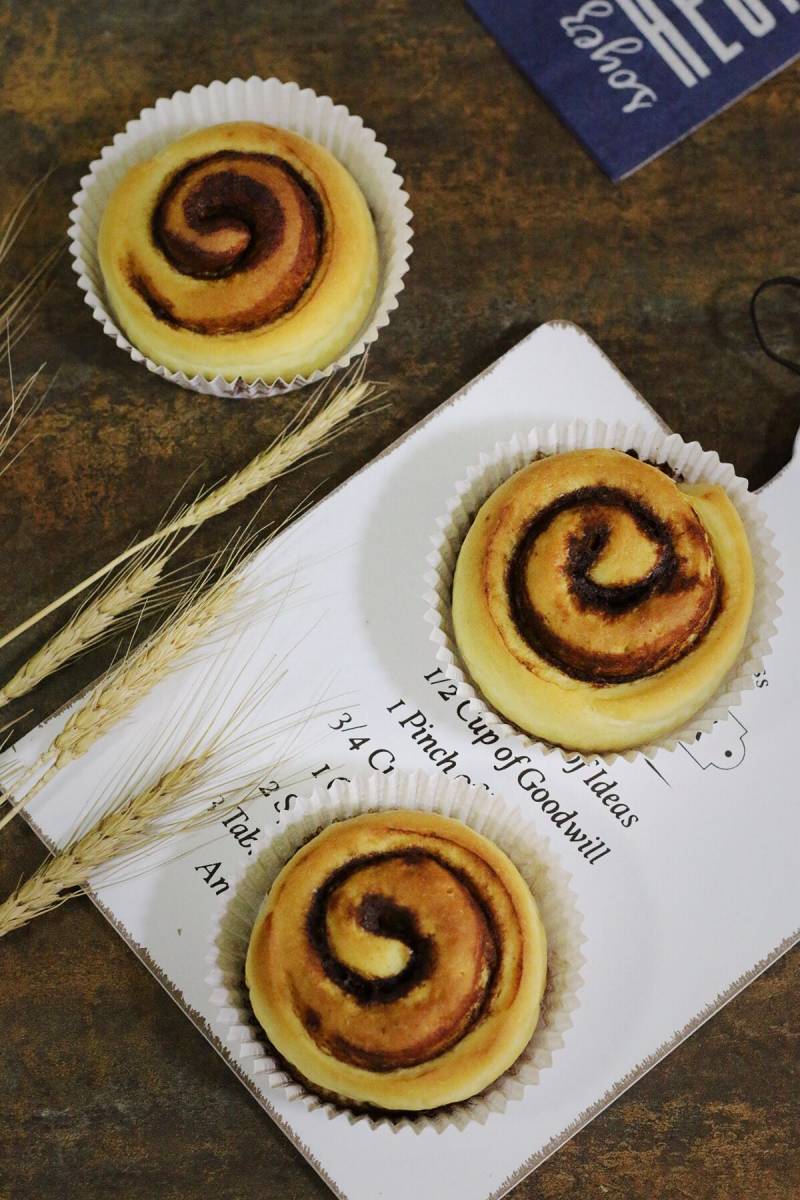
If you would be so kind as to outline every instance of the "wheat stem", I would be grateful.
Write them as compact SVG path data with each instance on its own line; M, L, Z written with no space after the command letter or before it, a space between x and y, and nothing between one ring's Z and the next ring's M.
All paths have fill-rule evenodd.
M54 611L99 581L133 557L151 548L166 538L199 525L231 508L289 471L302 459L326 446L361 405L376 395L375 386L359 377L340 390L313 416L299 428L281 437L259 454L244 468L230 477L223 483L191 504L171 522L128 549L0 638L0 649Z
M27 330L38 306L52 280L52 270L66 248L62 245L55 247L26 274L20 278L0 300L0 331L8 351ZM35 207L40 192L50 175L49 171L30 187L6 219L0 238L0 266L7 259Z
M106 591L81 610L31 657L0 690L0 708L27 693L82 652L98 642L119 617L128 612L156 586L167 562L167 555L139 565L127 572Z
M0 830L67 764L82 756L120 720L130 712L175 665L209 633L232 604L242 581L242 570L236 569L225 574L205 591L195 596L205 581L201 580L176 614L171 614L161 627L95 687L83 704L75 711L30 772L31 779L44 769L20 797L14 801L0 820Z
M38 193L53 172L49 171L37 180L21 198L18 203L6 219L6 224L0 239L0 264L5 259L24 226L33 208L32 202L36 199Z
M88 832L75 840L64 850L47 861L0 905L0 937L23 926L33 919L63 902L70 890L83 887L92 873L111 859L134 852L153 839L153 824L168 813L179 800L191 792L209 758L209 753L203 753L167 771L152 785L102 816Z
M63 247L58 246L52 250L13 287L0 303L0 328L9 349L14 346L27 330L40 303L51 284L53 269L63 253Z
M298 730L306 727L311 710L300 710L275 720L263 719L264 703L283 675L274 667L230 710L233 685L221 688L218 668L206 676L193 711L184 712L183 729L189 736L171 756L172 766L162 766L154 783L146 783L141 770L148 758L159 758L159 738L149 744L133 772L126 766L120 788L113 787L102 813L87 829L75 832L66 846L43 864L0 905L0 938L68 899L75 889L82 889L102 871L102 883L113 882L105 869L134 862L166 839L192 833L217 822L254 797L265 770L273 773L287 762ZM270 766L252 764L252 751L285 737L291 735L283 750L277 747ZM216 698L209 712L209 696ZM258 714L258 727L252 724Z
M38 396L28 403L30 395L45 365L42 365L29 375L18 390L15 386L10 354L8 360L9 401L4 415L0 421L0 476L7 471L30 444L33 438L28 439L23 445L17 445L13 454L9 456L9 452L12 442L18 442L22 432L38 410L47 394L50 385Z
M53 279L53 268L64 249L60 246L52 250L0 297L0 336L8 362L8 379L10 398L5 414L0 419L0 475L9 468L25 447L19 448L9 461L7 454L10 443L19 436L23 427L41 403L41 397L18 422L18 414L41 371L41 367L27 378L20 389L16 391L11 362L11 348L29 328L39 304ZM0 267L5 263L32 211L39 191L49 177L49 172L28 189L6 219L0 235Z
M59 769L86 753L91 746L139 703L179 660L198 644L230 607L241 581L240 575L236 573L223 577L175 616L171 616L156 635L146 641L96 691L87 704L73 714L53 743L56 754L56 765Z

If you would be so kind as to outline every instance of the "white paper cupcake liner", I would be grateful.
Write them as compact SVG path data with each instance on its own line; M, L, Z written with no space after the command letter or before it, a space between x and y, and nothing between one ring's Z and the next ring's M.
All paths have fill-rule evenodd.
M582 981L582 921L568 875L549 845L517 809L480 788L441 776L396 773L388 777L375 774L329 792L315 792L298 803L293 821L231 887L231 898L211 933L207 982L217 1014L216 1025L221 1039L238 1061L254 1075L265 1095L279 1088L310 1111L322 1109L327 1117L399 1130L465 1128L472 1120L484 1123L492 1112L503 1112L508 1102L519 1098L527 1087L536 1084L570 1029ZM275 1057L252 1012L244 980L244 965L250 934L263 899L282 867L302 845L330 823L366 812L401 808L419 810L456 818L496 843L514 862L536 898L548 940L548 976L540 1020L529 1045L515 1064L486 1090L467 1101L417 1115L394 1116L354 1110L326 1100L296 1081Z
M359 117L351 114L347 108L294 83L253 77L200 86L162 98L126 126L90 165L88 174L81 179L81 189L74 197L69 234L73 268L94 317L120 349L158 375L182 387L205 394L252 398L279 395L321 380L346 366L376 340L397 306L411 251L411 213L402 180L385 147ZM169 143L198 128L238 120L258 121L294 131L327 148L346 166L361 187L373 215L379 244L380 277L375 301L365 323L351 347L335 361L309 375L270 383L260 380L249 383L221 375L211 378L198 374L191 377L153 361L130 343L110 312L97 253L99 223L110 194L131 165L149 159Z
M432 627L430 637L437 647L436 658L474 712L479 714L498 734L547 753L557 751L563 756L574 756L576 750L539 740L508 722L488 704L470 678L461 659L453 631L451 605L454 571L461 545L479 508L506 478L538 458L577 449L606 448L636 452L642 461L668 465L688 482L702 481L723 486L742 519L749 541L755 573L754 606L745 642L737 661L707 705L681 727L654 742L623 752L599 752L584 756L609 764L620 758L631 760L640 754L652 755L659 749L670 750L706 731L738 704L742 693L754 686L754 674L761 669L775 631L781 593L777 551L757 499L744 480L714 452L704 451L697 442L687 443L677 434L623 424L574 420L520 434L484 453L455 486L445 514L437 520L425 576L425 619Z

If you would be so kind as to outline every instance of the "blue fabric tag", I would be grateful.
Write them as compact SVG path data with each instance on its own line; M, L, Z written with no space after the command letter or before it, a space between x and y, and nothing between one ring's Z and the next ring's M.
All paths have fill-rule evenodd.
M467 0L470 8L613 180L620 180L676 142L800 54L800 0Z

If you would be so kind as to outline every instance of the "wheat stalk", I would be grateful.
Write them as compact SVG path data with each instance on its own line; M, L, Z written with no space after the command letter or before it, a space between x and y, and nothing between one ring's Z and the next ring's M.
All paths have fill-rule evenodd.
M59 246L49 252L40 262L18 281L4 297L0 305L0 330L9 351L28 330L38 307L52 281L53 270L63 253L63 247Z
M208 754L202 754L167 771L152 785L101 817L87 833L76 839L63 851L47 861L0 905L0 936L4 936L61 903L69 890L82 887L92 873L113 858L139 849L151 839L154 823L172 809L178 800L190 791L208 760Z
M220 621L229 610L242 585L244 564L240 561L234 568L230 568L204 592L205 574L178 610L169 616L156 631L117 666L95 687L81 706L75 711L28 774L33 781L0 819L0 830L50 782L58 771L84 754L139 703Z
M33 210L34 203L41 189L50 177L51 172L47 172L30 186L7 217L0 238L0 264L7 257Z
M196 526L226 511L253 493L287 473L300 460L324 448L356 410L374 391L373 385L360 379L350 386L338 391L324 408L299 429L276 441L241 470L230 477L221 485L190 505L169 527L174 532Z
M164 771L155 782L111 807L84 834L73 839L66 848L47 860L0 905L0 938L64 902L77 889L84 889L93 873L121 860L128 861L136 854L149 850L165 839L194 831L212 821L218 821L253 797L257 780L250 780L246 787L237 784L235 798L208 808L209 797L221 790L230 791L230 783L214 768L215 750L210 748ZM189 806L196 810L198 803L204 807L185 816L175 816Z
M0 708L27 693L67 663L92 646L97 644L122 615L131 611L159 582L167 562L167 555L135 566L112 584L107 590L73 616L69 622L34 653L0 690Z
M173 667L210 632L224 612L229 610L241 582L241 574L237 572L220 578L208 590L167 620L157 634L143 643L90 697L89 702L72 715L52 744L56 753L54 770L60 769L83 754L134 708Z
M19 415L35 385L43 367L30 374L20 388L16 389L11 363L11 348L27 330L46 291L52 281L53 268L63 251L63 247L56 247L0 297L0 339L8 359L8 381L10 397L6 411L0 420L0 475L8 469L25 447L18 449L11 459L7 459L7 452L13 439L18 438L23 428L42 402L43 395L31 405L20 420ZM49 173L30 187L7 217L0 233L0 268L6 262L33 209L38 193L49 177Z
M28 375L21 385L17 388L14 377L9 343L7 349L7 369L9 397L5 412L0 419L0 477L10 468L34 439L30 438L21 445L19 444L20 436L42 405L52 384L52 378L43 391L35 395L34 390L44 369L44 364ZM15 442L13 455L9 453L12 447Z
M231 691L221 686L218 667L207 673L192 710L184 713L184 729L193 730L187 746L185 740L171 756L173 764L162 768L154 782L145 784L136 769L112 794L100 816L82 832L76 832L64 849L54 855L0 905L0 938L62 903L102 871L104 884L109 883L108 870L148 853L165 839L192 832L218 821L254 797L266 769L271 775L284 767L300 728L304 728L314 706L272 721L263 720L264 701L282 676L275 666L243 697L218 729L220 713L230 705ZM271 744L276 737L293 732L282 752L272 755L268 768L250 766L253 748ZM140 758L139 767L160 754L159 744L149 744ZM217 698L209 714L208 693ZM251 729L253 715L258 716L258 729Z
M19 438L25 427L38 410L47 392L35 398L29 403L33 390L44 368L41 366L27 377L18 389L15 385L10 355L8 356L8 366L9 401L4 415L0 420L0 476L9 469L24 450L30 444L30 440L21 446L17 446L13 455L9 457L8 453L12 443Z
M12 287L0 300L0 333L9 351L28 329L38 306L52 280L53 268L64 251L64 246L56 246ZM50 176L49 171L29 188L6 219L0 237L0 266L7 259L33 211L41 189Z
M316 412L297 428L283 434L242 469L220 485L188 505L176 518L133 546L0 638L0 649L67 602L98 582L134 556L148 550L165 539L198 526L224 512L288 472L301 460L324 449L351 419L357 410L378 394L374 385L362 379L364 365L363 360L356 373ZM297 416L299 422L317 407L325 393L321 389Z
M104 640L109 633L117 635L139 622L145 614L151 615L181 600L187 593L189 583L184 573L175 572L165 575L165 569L172 555L188 540L184 538L163 549L159 556L145 552L107 585L92 593L65 625L29 658L0 690L0 708L28 693L61 668Z

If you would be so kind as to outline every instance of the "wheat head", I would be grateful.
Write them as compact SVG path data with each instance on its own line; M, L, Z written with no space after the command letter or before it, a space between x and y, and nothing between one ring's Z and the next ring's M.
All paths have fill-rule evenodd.
M206 590L190 597L176 613L169 616L158 630L137 648L102 680L73 714L28 774L35 781L15 800L0 821L0 830L50 782L59 770L84 754L125 716L210 632L231 607L242 585L243 571L239 567L221 577Z
M68 662L99 641L123 614L127 613L146 597L159 581L167 561L167 555L129 570L108 589L86 605L60 630L32 655L6 684L0 690L0 707L26 694Z
M196 526L224 512L285 474L298 462L325 447L344 423L374 390L372 385L360 379L351 386L341 390L314 416L299 429L277 440L242 469L216 488L190 505L175 521L170 528L172 532Z
M147 640L100 685L81 708L73 714L53 743L56 770L81 756L136 706L143 697L211 630L218 620L230 607L241 581L239 572L222 577L207 590L168 619L154 636Z
M114 859L134 852L154 839L154 824L171 811L178 802L190 794L210 756L205 753L189 759L168 770L154 783L101 817L91 829L47 861L0 905L0 938L68 899L69 892L84 886L93 872Z
M187 713L185 721L189 742L182 742L179 762L161 770L155 782L144 783L135 769L116 796L112 795L105 810L86 831L75 833L67 845L45 862L0 905L0 938L64 902L78 889L84 889L96 873L128 864L138 855L147 854L162 841L215 824L255 796L266 767L251 764L251 755L255 746L264 746L306 727L309 713L302 710L274 720L260 720L257 731L249 727L254 715L262 712L264 702L280 678L280 672L259 682L225 719L221 728L213 732L220 710L208 712L209 695L200 695L197 708L208 714L199 729ZM294 737L290 735L288 744L276 752L269 770L280 769L291 757ZM213 689L216 672L206 677L204 687ZM146 753L158 753L158 745L149 745Z
M48 615L96 583L136 555L185 530L191 529L224 512L288 472L302 459L322 450L349 422L359 408L380 394L376 387L362 378L366 360L364 359L345 384L325 402L326 386L317 392L299 414L296 423L308 417L300 427L283 434L240 471L184 509L176 518L118 556L0 638L0 649Z

